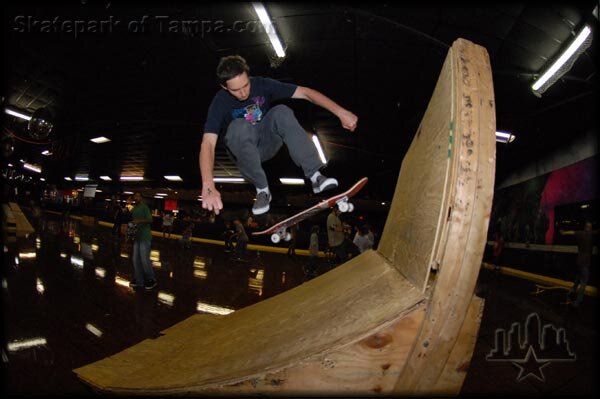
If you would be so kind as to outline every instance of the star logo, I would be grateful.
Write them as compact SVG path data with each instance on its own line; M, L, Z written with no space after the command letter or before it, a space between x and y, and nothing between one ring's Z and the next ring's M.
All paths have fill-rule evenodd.
M535 378L542 382L545 382L545 377L543 373L542 369L550 364L552 362L541 362L541 366L536 354L534 348L530 345L525 358L521 361L517 362L513 361L512 363L519 369L519 373L517 377L517 381L520 382L530 376Z

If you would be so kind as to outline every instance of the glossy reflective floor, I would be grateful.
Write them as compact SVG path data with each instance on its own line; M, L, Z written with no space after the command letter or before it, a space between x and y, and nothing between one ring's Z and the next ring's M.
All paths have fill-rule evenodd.
M134 291L128 286L132 273L129 244L114 237L109 228L83 226L76 220L62 222L59 216L44 214L37 225L37 233L5 243L2 281L4 390L7 395L63 395L94 396L95 392L76 378L73 369L121 351L147 338L157 337L161 331L198 312L225 314L278 294L305 282L302 265L308 258L291 258L281 254L249 251L246 263L231 261L223 246L194 243L188 250L177 241L154 237L152 258L159 285L153 292ZM597 391L597 299L586 297L583 306L575 310L564 304L564 291L531 295L534 283L481 270L477 293L486 300L481 329L462 394L496 393L519 394L552 393L589 393ZM498 328L509 331L512 323L524 323L531 314L537 314L543 325L550 324L563 332L576 359L536 361L531 356L528 363L489 360L485 357L495 348ZM321 272L329 266L322 260Z

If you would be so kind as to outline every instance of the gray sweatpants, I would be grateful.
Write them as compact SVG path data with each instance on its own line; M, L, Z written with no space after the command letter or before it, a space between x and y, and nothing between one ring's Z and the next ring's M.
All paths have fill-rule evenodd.
M229 124L225 137L225 144L233 156L242 175L257 188L264 188L268 186L267 178L261 163L274 157L285 142L292 159L297 166L301 167L306 177L310 177L323 166L315 147L289 107L282 105L277 105L269 110L261 121L255 125L243 119L235 119Z

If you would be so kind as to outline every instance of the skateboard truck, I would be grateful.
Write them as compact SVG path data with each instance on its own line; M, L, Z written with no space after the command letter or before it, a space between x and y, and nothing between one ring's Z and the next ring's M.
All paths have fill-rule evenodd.
M285 228L283 228L276 231L276 232L271 235L271 241L276 244L280 242L282 239L287 242L291 240L291 233L285 230L288 230Z

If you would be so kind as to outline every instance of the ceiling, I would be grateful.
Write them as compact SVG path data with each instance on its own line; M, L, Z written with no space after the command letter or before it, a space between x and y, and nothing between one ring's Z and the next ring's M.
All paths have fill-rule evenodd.
M376 199L391 199L402 160L426 108L449 47L456 38L463 37L487 48L493 69L498 130L510 131L518 137L510 145L498 144L497 181L532 160L557 149L596 126L594 114L597 105L595 43L580 57L571 70L539 99L529 89L533 79L587 21L596 32L599 21L592 14L596 1L567 2L501 3L490 5L442 5L417 1L407 5L373 4L265 3L288 50L286 58L278 63L249 3L175 3L161 6L125 5L80 0L53 6L20 3L4 6L4 105L30 113L45 106L55 115L55 127L48 140L32 140L28 135L26 122L4 115L4 134L9 131L16 137L13 161L22 158L42 165L47 182L65 186L64 176L87 175L96 180L101 175L144 174L146 187L166 187L199 190L198 152L207 108L218 88L214 71L220 57L238 53L248 60L253 75L267 76L317 89L359 116L359 127L353 134L343 130L335 117L305 101L288 101L304 128L318 133L330 161L326 173L337 177L347 186L363 175L372 179L363 195ZM308 189L278 186L278 177L302 177L285 150L265 165L274 190L297 193ZM220 147L216 159L216 175L240 176L237 169ZM166 183L163 175L181 175L184 183ZM113 141L96 145L88 140L102 134ZM245 190L238 185L222 185L223 192ZM74 21L79 21L83 31L73 32ZM39 155L44 148L53 151L51 156Z

